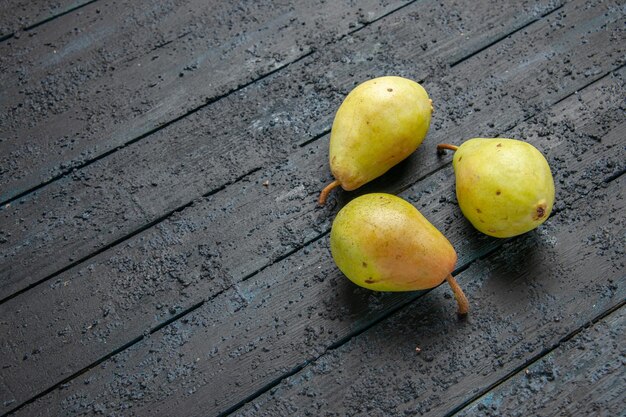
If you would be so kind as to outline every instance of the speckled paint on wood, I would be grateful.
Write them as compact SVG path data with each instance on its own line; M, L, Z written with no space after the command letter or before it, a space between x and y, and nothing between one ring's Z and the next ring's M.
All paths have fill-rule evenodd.
M188 253L184 270L189 278L205 269L193 269L193 264L210 255L206 252L197 255L193 245L199 243L193 236L203 227L184 220L186 216L163 224L159 233L152 238L148 236L127 248L126 257L94 262L94 271L101 276L116 275L121 278L100 283L92 297L78 277L77 288L60 286L49 294L52 304L71 294L82 294L88 297L68 307L73 311L88 311L82 323L98 322L98 327L88 331L84 339L92 354L97 354L103 339L111 344L122 335L128 337L131 324L141 325L150 319L150 305L157 305L156 311L163 319L178 312L164 291L176 296L175 288L184 287L185 304L197 303L207 296L209 301L178 324L174 323L131 350L117 357L115 370L125 369L124 378L130 381L149 377L151 367L146 369L146 351L154 352L151 362L159 370L179 366L168 358L173 351L188 359L193 356L200 357L202 362L194 365L195 389L191 400L207 410L222 410L280 378L286 368L295 369L318 357L320 353L347 339L414 298L418 294L382 295L349 286L334 266L324 237L231 288L225 288L225 281L246 279L246 275L229 275L237 259L245 259L245 254L231 259L228 271L214 268L207 278L193 279L186 287L182 282L166 290L162 283L151 297L145 284L123 295L119 286L129 282L121 280L128 271L154 278L154 267L130 261L151 248L160 266L166 267L164 254ZM579 192L582 183L590 185L588 174L593 173L594 182L610 177L623 168L614 149L619 143L623 122L618 116L619 99L610 95L623 81L608 76L552 108L550 117L539 116L515 127L527 134L532 143L545 149L550 160L562 159L559 166L569 169L556 171L562 212L586 194ZM462 218L454 202L454 186L452 170L449 166L403 192L401 196L416 204L425 215L449 237L461 256L459 267L464 268L481 255L491 252L505 241L494 239L476 239L477 234ZM115 389L117 378L104 369L89 373L90 387L78 387L80 394L96 402L107 399L112 407L122 407L125 401ZM102 295L114 291L111 301L125 306L114 310L117 315L102 317L100 311L88 312L90 306L98 306ZM237 247L224 240L212 250L215 261L220 264L219 251L226 246L233 254L258 241L256 232L249 241L239 240ZM52 407L77 393L61 390L43 400L46 407ZM279 209L272 201L286 201L271 194L259 202L245 204L256 207L267 205L268 214ZM438 311L442 319L454 317L455 302L449 298ZM242 188L242 195L249 196L249 189L262 189L262 176L250 184L234 185L228 189ZM166 391L172 382L156 375L151 383L155 392ZM301 164L294 164L276 180L279 189L286 179L292 179ZM601 144L593 140L585 147L579 143L600 129L607 131ZM164 241L162 248L156 251L160 236L181 236L188 235L187 242ZM585 105L603 101L604 108L589 110L579 108L580 99ZM77 322L71 319L41 331L52 332ZM57 351L55 367L63 363L67 352ZM199 206L185 214L195 217L207 210ZM295 220L302 216L302 212L296 212L294 221L288 223L296 230L303 230ZM136 406L157 407L151 401L141 398ZM266 222L261 234L277 230L272 223ZM307 196L293 196L291 204L301 205ZM169 340L170 332L185 334L183 339ZM127 324L123 333L113 329L118 322ZM37 334L38 322L29 319L31 330ZM169 396L157 402L167 410ZM21 317L37 317L37 312L22 312ZM183 234L180 225L196 225ZM551 136L543 135L545 125L551 126ZM570 137L571 128L580 133L575 137ZM139 293L146 294L139 300L132 300ZM253 362L255 371L245 371ZM198 398L209 399L213 406ZM20 375L28 375L27 369L23 369ZM180 258L173 257L167 262L174 262ZM329 228L329 223L317 227Z
M64 14L73 12L95 0L56 0L52 2L41 0L24 1L16 0L3 0L0 4L0 40L5 40L11 37L18 39L23 36L33 36L33 32L34 28L60 16Z
M604 416L608 417L620 415L626 409L625 388L626 384L624 338L626 331L626 307L622 306L590 327L586 327L580 332L537 361L531 364L457 414L459 417L478 416L508 416L537 415L546 416L565 415Z
M315 209L315 196L328 177L326 135L335 107L358 80L391 71L425 81L428 92L437 97L433 128L423 147L404 164L360 191L400 192L428 215L461 248L460 265L483 268L476 258L495 251L489 260L536 244L531 236L513 241L513 249L497 250L503 242L482 238L463 220L455 206L449 158L435 155L436 142L504 132L536 142L548 155L561 183L554 226L579 231L591 213L576 210L589 193L612 205L611 194L598 194L598 186L623 174L622 113L615 107L624 86L622 12L614 2L576 1L561 8L554 2L523 3L518 10L481 1L464 10L461 3L417 2L375 22L347 37L314 39L331 43L270 76L250 76L253 83L144 138L145 126L131 114L119 131L139 141L118 151L113 147L110 154L88 153L81 159L87 165L0 210L0 249L17 261L0 264L5 298L21 288L24 292L2 304L4 361L0 370L0 392L9 394L4 402L5 411L51 387L56 388L21 410L20 414L131 411L140 414L201 414L226 412L265 392L254 404L263 407L274 384L302 368L295 378L314 376L306 362L319 358L327 373L343 365L330 361L350 337L359 344L382 326L411 326L414 322L392 313L420 294L386 295L355 291L346 285L327 254L325 234L338 207L359 193L338 193L326 210ZM619 267L619 255L606 249L620 229L607 229L586 241L585 259L608 259L612 265L589 263L596 268ZM158 41L131 20L118 36L136 40L128 55L119 44L114 59L133 67L135 53ZM93 28L94 44L78 35L60 59L52 57L46 65L53 66L84 53L110 34L106 22ZM449 299L444 297L422 328L454 328ZM517 257L507 266L520 275L528 265L540 272L546 265L542 259ZM460 389L449 381L470 368L459 366L432 381L437 389ZM96 94L82 97L105 115L110 97L129 97L132 88L99 100ZM548 228L543 245L576 243ZM443 410L436 397L399 407ZM352 408L334 408L330 412L351 414L369 402L364 396L355 395ZM617 287L600 283L591 295L610 300ZM161 8L155 19L170 17L169 28L184 21L185 11L171 15ZM41 27L50 33L65 33L64 19L56 19ZM579 327L581 317L562 316L557 328ZM159 53L183 44L174 39L157 44ZM539 333L520 341L536 346L548 339ZM196 81L184 72L179 82L195 92ZM467 384L488 390L489 379L478 373L479 383ZM99 365L62 385L54 385L95 364ZM32 58L51 46L33 44ZM374 362L385 371L390 355ZM303 395L317 395L315 381ZM485 328L468 329L472 339ZM400 382L388 388L407 392ZM165 8L176 2L161 2L153 7ZM30 70L45 74L35 61ZM521 348L516 360L528 360ZM123 84L129 79L115 78L110 82ZM76 100L59 96L60 104ZM443 360L431 354L427 360Z
M72 170L196 111L200 108L306 56L330 42L356 30L406 4L406 0L383 1L373 0L361 1L357 10L349 1L275 2L229 2L194 0L141 1L125 0L114 2L100 0L59 18L54 23L38 28L35 36L23 36L0 44L3 68L0 77L3 93L0 97L0 163L5 169L0 177L0 202L10 199Z

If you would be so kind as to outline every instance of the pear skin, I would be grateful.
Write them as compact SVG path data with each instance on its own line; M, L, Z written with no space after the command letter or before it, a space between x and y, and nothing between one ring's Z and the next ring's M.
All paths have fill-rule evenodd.
M432 111L432 103L426 91L420 84L405 78L394 76L386 76L369 80L355 87L347 96L336 113L331 131L329 155L330 168L335 180L324 189L318 201L323 205L330 190L338 186L347 191L351 191L380 176L415 151L422 142L429 129Z
M554 181L547 161L540 151L530 144L516 139L500 138L473 138L458 146L443 144L437 148L455 150L453 163L456 179L456 189L457 199L462 212L475 228L485 234L500 238L511 237L525 233L541 225L549 216L553 207L555 196Z
M459 305L459 314L466 314L468 309L467 300L451 275L457 260L457 254L450 243L416 208L406 201L393 195L381 193L365 194L353 200L340 210L333 223L330 236L330 245L333 258L340 270L355 284L376 291L412 291L432 288L447 280L453 288Z

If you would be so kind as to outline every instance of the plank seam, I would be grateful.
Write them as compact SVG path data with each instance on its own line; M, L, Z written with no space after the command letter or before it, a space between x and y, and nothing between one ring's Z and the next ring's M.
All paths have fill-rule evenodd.
M391 310L386 314L364 325L353 333L329 345L323 352L316 356L305 360L301 363L295 366L292 370L287 372L264 386L236 404L233 405L218 415L218 417L224 417L240 408L250 401L267 392L278 385L284 380L294 375L310 364L318 360L322 357L358 336L372 327L386 319L413 302L424 296L439 286L434 288L417 292L414 296L409 298ZM493 248L486 253L478 257L455 269L452 274L457 275L470 267L473 263L497 250L499 248Z
M306 241L302 246L296 246L291 250L276 258L266 265L263 266L245 276L241 280L241 282L244 282L268 268L281 261L287 258L297 252L306 248L319 240L320 240L330 233L330 230L327 230L319 235ZM230 287L223 290L222 292L227 291Z
M143 335L138 337L115 349L110 353L97 360L50 387L39 393L26 401L21 403L1 416L0 417L5 417L17 411L27 405L46 395L56 389L70 382L81 375L105 361L138 343L165 327L200 308L206 303L211 301L235 286L233 285L225 288L205 299L180 312L154 327L147 330ZM252 272L243 278L242 282L252 277L273 265L281 261L294 253L307 247L331 232L327 231L306 242L304 246L295 249L277 258L272 262ZM294 369L292 374L298 372L300 369Z
M507 34L500 37L489 43L483 47L469 54L464 57L462 57L450 64L450 68L452 68L480 53L496 44L521 31L540 20L558 11L565 6L562 4L555 8L548 11L523 25L517 29Z
M554 103L554 105L557 105L573 96L577 95L581 91L583 90L592 84L606 77L618 72L626 66L626 63L625 63L606 73L599 78L597 79L593 79L586 84L585 83L582 87L575 91L565 96Z
M105 361L118 354L175 321L191 313L230 289L232 286L220 291L208 298L197 303L144 333L145 334L134 339L57 383L34 396L5 413L1 417L7 416L64 385ZM222 417L233 412L255 398L272 389L286 379L300 371L329 352L338 348L380 322L390 317L405 307L433 290L433 288L419 293L389 312L364 326L356 332L343 338L327 347L322 354L303 362L238 403L230 407L218 415ZM264 270L312 244L330 233L330 231L326 231L307 242L302 246L295 248L287 253L282 255L269 264L262 267L244 277L242 282L251 278ZM453 271L455 276L466 270L474 263L497 251L503 245L499 245L486 251ZM610 182L620 177L626 170L622 170L618 175L614 175L604 180L604 184ZM567 208L552 211L551 218ZM602 187L597 186L590 189L584 196ZM595 81L598 81L616 70L612 70ZM257 168L247 175L251 175L262 168ZM502 239L503 244L513 239ZM217 189L209 195L221 190ZM187 204L192 205L196 200ZM239 180L245 179L244 175ZM140 233L138 230L135 234Z
M237 410L248 402L270 390L274 387L281 383L284 379L288 378L333 350L337 349L347 342L363 333L380 322L389 318L420 298L439 286L420 292L384 315L365 325L354 333L345 337L326 348L323 353L311 359L305 361L297 367L299 370L295 372L286 374L267 384L267 386L260 389L250 396L219 414L219 417L223 417ZM456 276L469 268L473 264L497 251L506 243L520 237L508 239L502 239L502 244L489 250L458 268L452 274ZM580 200L591 192L603 188L600 186L596 186L580 197L576 201ZM559 210L554 210L550 218L552 218L560 212L567 211L567 208ZM588 325L586 322L578 331ZM451 412L453 413L460 410L456 408ZM510 374L518 373L519 369ZM605 179L605 183L611 182Z
M519 366L506 375L500 380L492 384L471 398L447 413L444 417L451 417L457 414L477 400L483 397L491 391L507 381L523 370L533 365L543 358L557 349L563 344L567 342L580 333L585 330L592 327L600 321L614 313L626 305L626 300L623 300L614 306L606 310L566 335L549 348L543 350L536 355L530 358L530 360Z
M607 184L617 179L623 175L625 172L626 174L626 169L622 169L622 170L608 177L604 182Z
M177 117L161 124L138 136L93 158L84 161L64 170L35 186L29 188L19 193L0 202L0 205L10 204L17 200L42 188L76 171L84 168L104 158L157 132L201 110L206 107L274 74L281 70L306 58L316 53L318 48L312 47L309 52L292 61L274 69L263 75L246 83L240 85L222 94L207 100L204 104L192 109ZM556 8L532 20L525 25L497 39L486 46L476 51L464 58L450 65L452 67L489 47L561 8L563 4ZM336 41L337 42L360 31L382 19L420 0L413 0L405 4L384 14L373 20L365 23L361 26L339 37ZM326 129L298 146L303 147L318 140L330 131L330 129ZM334 42L328 41L320 46L323 47ZM178 38L183 37L189 33L185 33ZM89 4L99 0L92 0ZM79 5L77 8L84 7Z
M191 109L183 114L163 123L136 137L95 157L76 164L70 168L61 171L57 174L44 181L0 202L0 205L9 204L54 182L69 174L92 164L163 129L197 112L214 103L267 78L289 66L295 64L316 53L319 49L335 42L339 42L345 38L354 34L390 15L420 0L413 0L405 4L382 15L377 18L365 23L361 26L338 37L322 44L318 47L313 46L310 51L295 59L264 74L259 77L239 85L219 95L212 97L199 106ZM185 37L188 33L181 35ZM91 0L94 2L99 0Z
M218 414L216 417L225 417L236 410L255 398L267 391L272 389L278 385L283 379L281 378L274 381L262 392L256 392L247 397L241 401L237 404ZM301 364L296 366L289 371L284 374L286 379L296 374L305 368L311 361L306 361Z
M9 204L65 176L100 160L127 146L131 145L150 135L175 123L207 106L212 104L238 91L279 71L288 66L296 63L315 53L317 49L313 48L312 50L293 61L271 71L266 74L231 91L215 97L199 107L190 111L127 142L77 166L71 168L34 187L4 201L0 205ZM121 237L101 248L75 261L18 291L0 300L0 305L13 298L25 292L89 259L151 227L166 219L174 213L184 209L193 203L194 199L168 212L149 223ZM385 17L420 0L414 0L350 32L342 37L348 36ZM202 196L200 198L213 194L249 175L263 168L258 167L231 182L226 183ZM591 80L581 88L566 97L575 94L626 65L626 63L598 77ZM452 162L448 162L438 168L401 188L399 193L411 187L414 183L434 174L447 166ZM304 147L318 140L326 135L331 129L327 129L298 146ZM535 117L537 113L533 113L522 120L516 122L504 131L510 130L518 124ZM559 6L551 12L545 13L542 17L548 15L563 6ZM550 106L554 106L565 99L561 99ZM536 22L539 18L533 20L529 24ZM510 34L501 38L507 38ZM521 29L511 32L515 33Z
M24 293L80 264L114 247L156 225L166 220L175 214L181 212L200 200L213 195L223 190L227 187L243 180L262 169L262 167L256 167L233 180L214 189L174 209L169 211L156 219L133 230L129 233L109 243L89 254L71 263L47 276L12 294L0 300L0 305Z
M97 252L90 255L55 273L39 282L40 283L51 278L72 267L79 263L84 261L102 252L107 249L120 243L128 239L146 229L158 223L176 212L184 209L199 199L195 199L190 202L184 205L173 210L164 216L159 220L152 222L148 225L142 226L142 228L134 232L119 239L103 248ZM16 408L10 411L9 410L9 414L13 412L25 405L33 401L49 392L59 386L78 376L88 370L99 364L103 361L109 358L131 346L144 338L144 336L140 336L127 344L93 363L93 364L85 368L72 376L67 378L63 382L59 383L52 387L47 389L41 394L39 394ZM265 266L254 272L245 277L244 280L245 280L255 275L259 272L279 261L289 256L295 252L310 244L315 241L320 239L329 232L325 232L312 240L308 242L304 246L295 249L289 252L289 253L278 258L270 264ZM183 316L193 311L201 306L207 300L205 300L189 309L180 313L174 317L156 326L150 333L151 334L155 332L174 321ZM583 87L576 92L569 94L568 97L574 94L601 79L607 76L617 70L617 69L613 69L602 76L596 79L591 81ZM210 195L222 190L233 183L233 181L224 185L204 195L203 196ZM608 183L611 181L620 177L625 171L621 171L620 173L616 174L609 178L604 181ZM250 175L262 169L263 168L255 168L255 169L234 181L234 183L244 178L245 176ZM523 120L518 121L518 122L507 130L509 130L516 125L537 115L535 114L532 116L530 116ZM432 174L433 173L429 173L404 188L405 189L409 187L416 182ZM407 304L404 304L393 311L389 314L395 314L395 312L404 307ZM311 52L304 56L297 59L299 60L304 58L309 55L313 54L316 51L312 50ZM299 368L301 369L311 361L307 361ZM269 73L258 79L257 81L267 76L272 75ZM448 165L443 166L432 172L434 173ZM553 106L564 100L563 98L552 105ZM285 65L286 66L290 65L298 61L297 60L292 62ZM275 70L274 72L284 68L284 66ZM8 299L0 300L0 304L5 301ZM337 348L333 346L335 345L330 345L332 349ZM598 188L597 187L589 191L590 192ZM150 133L144 135L144 137L149 135ZM250 83L257 82L255 81L251 81ZM299 369L294 371L295 374ZM618 69L624 67L622 65ZM319 136L322 137L325 133ZM338 344L337 347L338 347L342 344ZM201 107L207 106L206 104ZM406 303L412 302L411 300ZM173 121L167 123L173 123ZM420 295L415 298L422 296ZM12 298L13 296L8 297ZM216 296L220 294L218 293Z
M113 242L91 254L71 264L22 290L0 301L1 304L70 269L127 240L190 206L199 199L195 199L188 203L169 212L158 219ZM125 349L142 340L142 336L124 345L124 349L118 349L65 379L17 406L2 416L14 412L74 378ZM305 242L303 246L299 246L278 257L266 265L250 273L242 278L242 282L247 280L278 262L282 261L293 254L326 236L331 231L326 231ZM205 198L218 192L235 183L263 169L258 167L245 174L233 181L204 194L201 198ZM386 315L370 325L365 327L356 334L349 336L329 346L325 352L337 348L348 341L353 337L361 333L385 318L390 316ZM232 288L228 287L217 293L209 299L195 305L181 312L175 316L180 317L191 313L208 301ZM267 391L277 384L283 379L299 371L299 369L275 382L270 383L267 389L261 389L253 396L248 398L236 408L231 407L229 413L240 407L246 402ZM426 178L447 167L450 161L432 172L428 173L402 188L401 192L409 188L414 184ZM487 256L499 248L494 248L479 256L469 263L455 270L455 276L469 267L471 263ZM613 69L602 76L584 86L577 91L581 91L604 78L618 69ZM426 291L409 300L390 313L393 314L409 303L414 301L429 291ZM156 326L148 334L154 333L173 321L170 319ZM605 184L620 177L626 171L622 171L606 179ZM551 217L563 210L555 209ZM594 187L584 195L594 191L599 187ZM516 125L524 122L520 120ZM513 129L514 125L507 130ZM531 116L523 120L528 120Z
M46 395L56 389L70 383L75 379L114 356L131 347L137 343L149 337L150 335L186 315L186 312L181 312L175 315L153 329L117 348L108 354L97 360L88 366L78 371L26 401L20 404L7 412L0 417L5 417L17 411L23 407ZM194 309L198 308L206 302L206 300L204 300L193 306Z
M75 6L57 14L44 19L40 21L30 25L8 34L0 38L0 42L2 42L11 38L12 38L17 31L29 31L51 21L75 11L98 1L100 0L91 0L84 3L80 5Z
M84 168L96 162L157 132L166 128L216 102L249 86L254 83L259 82L290 65L294 64L312 55L315 51L313 50L289 63L274 69L258 78L238 86L234 89L210 99L198 107L192 109L183 114L156 127L138 136L91 159L82 162L68 169L62 171L58 174L41 183L22 192L0 203L0 205L4 205L9 204L50 184L76 171Z
M327 127L320 133L316 135L310 139L298 145L301 148L305 147L310 144L320 139L331 132L331 129Z

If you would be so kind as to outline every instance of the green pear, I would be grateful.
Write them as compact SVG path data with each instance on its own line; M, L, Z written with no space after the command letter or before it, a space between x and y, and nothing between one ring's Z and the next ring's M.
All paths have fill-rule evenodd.
M462 212L475 228L485 234L500 238L516 236L534 229L544 222L549 216L553 206L555 195L554 181L547 161L540 151L530 144L519 140L504 138L475 138L467 141L458 147L446 144L437 145L439 150L447 149L454 150L453 165L456 178L456 193L458 202Z
M347 96L340 106L335 116L331 131L329 155L330 168L335 180L320 193L319 204L323 206L330 190L338 186L347 191L353 190L378 177L414 152L422 142L429 128L432 111L432 103L426 91L420 84L405 78L394 76L386 76L366 81L354 88Z
M374 193L361 196L353 200L340 210L333 223L330 236L330 246L333 259L340 270L353 282L362 287L377 291L412 291L432 288L447 280L454 291L459 307L459 314L465 315L469 308L467 299L451 274L457 261L457 254L450 243L413 205L402 199L393 195L381 193Z

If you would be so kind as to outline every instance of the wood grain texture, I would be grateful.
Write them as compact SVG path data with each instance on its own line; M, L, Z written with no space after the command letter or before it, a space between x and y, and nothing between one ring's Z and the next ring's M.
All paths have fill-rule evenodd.
M622 307L589 328L585 328L580 333L537 361L496 387L490 392L455 415L461 417L478 415L483 416L571 416L575 415L596 416L619 416L626 408L626 371L624 365L626 355L624 335L626 334L626 307Z
M350 286L332 264L325 237L244 281L227 289L219 270L212 271L219 280L206 282L192 281L180 306L209 298L197 311L156 333L149 339L114 357L67 388L47 395L37 410L50 409L50 414L85 411L100 406L120 410L132 403L132 409L157 410L164 415L172 414L174 407L184 406L187 414L204 412L214 414L229 408L330 348L342 342L414 298L416 294L376 294ZM565 184L558 181L561 207L572 204L598 182L623 168L615 151L624 124L617 114L619 101L613 94L622 80L609 78L558 104L551 118L530 120L518 128L530 135L529 140L556 156L565 158L555 166L568 177L557 175L557 180L568 179ZM39 297L52 299L54 305L65 302L62 316L75 317L80 310L82 320L56 321L39 330L35 310L20 311L20 319L28 322L28 334L49 334L52 338L56 329L85 329L81 338L85 355L102 353L102 342L106 341L109 349L122 337L132 336L132 326L144 325L155 313L163 318L176 313L176 304L169 304L164 286L154 292L154 300L138 287L126 296L118 285L129 283L120 277L107 289L109 273L103 273L104 261L91 267L102 275L103 283L91 296L85 289L75 289L72 280ZM448 236L459 252L461 266L501 245L502 241L484 237L477 239L475 232L462 218L454 202L452 172L448 167L400 194L416 204L428 218ZM58 350L53 344L39 346L42 351L49 349L56 362L47 364L44 356L34 357L39 369L44 365L52 375L72 359L71 349ZM135 246L124 249L127 270L145 276L141 264L131 262ZM182 379L168 377L170 370L180 371L183 363L193 367L193 372ZM131 402L118 384L132 384L131 392L143 392L142 396ZM11 372L25 379L35 371L30 364ZM139 295L138 289L144 294L137 304L121 306L115 302ZM595 141L584 142L602 127L607 130L601 144ZM27 345L21 333L9 332L17 347ZM200 260L187 242L188 266ZM281 201L292 198L295 204L303 204L297 193L286 193ZM454 302L448 299L445 315L454 316ZM174 236L174 230L164 224L164 236ZM144 381L148 377L148 388L134 385L133 381ZM542 135L547 125L554 129L548 137ZM300 231L302 227L295 220L288 226ZM190 399L174 399L175 393L181 392ZM170 239L168 255L178 243ZM107 305L108 314L93 307ZM189 277L191 271L187 268L179 272ZM84 378L90 382L86 388L79 382ZM296 173L297 163L292 173L283 173L289 178ZM170 331L183 338L170 339ZM72 337L71 330L63 336L68 340ZM215 249L206 247L198 249L209 252ZM14 380L11 386L20 386L19 380ZM241 193L249 196L249 186ZM190 233L203 229L193 226ZM219 248L228 243L220 239ZM71 399L79 397L85 401L77 402ZM264 225L272 234L272 225ZM179 220L178 226L190 224ZM93 327L89 317L98 322Z
M0 137L4 138L0 144L0 202L16 196L138 138L286 65L406 4L409 0L363 0L356 9L350 1L264 2L232 2L192 0L126 1L98 1L39 29L36 36L10 40L0 45L2 94L0 98Z
M352 66L341 63L341 57L368 51L385 32L388 45L401 42L413 28L413 20L408 13L402 20L385 23L393 30L386 31L384 21L367 28L359 42L347 43L348 53L341 45L324 51L325 55L295 65L229 100L221 100L220 105L186 119L191 123L162 130L147 143L137 143L13 204L1 213L6 226L5 258L2 295L7 296L66 267L186 205L199 195L210 193L262 166L282 160L293 150L306 122L320 121L320 106L328 126L342 95L328 90L329 96L313 91L304 95L295 90L310 79L351 87L357 79L367 78L377 71L387 72L377 62L365 60ZM620 36L610 29L590 32L601 40L600 51L591 56L575 53L580 50L577 39L566 40L569 34L592 30L583 24L574 29L555 30L547 19L532 48L521 42L510 41L510 51L501 51L488 59L514 67L513 53L530 58L542 53L552 53L552 47L544 39L565 44L550 62L542 60L520 76L504 68L496 68L480 83L476 83L473 73L485 70L481 60L471 59L458 66L445 78L445 67L440 67L442 78L425 83L438 102L441 116L434 121L432 132L445 132L448 137L464 137L503 130L585 85L622 61L610 57L619 52L619 43L603 42L606 36ZM429 162L416 156L407 166L411 182L442 164L435 157ZM556 65L564 71L582 72L595 68L589 75L557 80L549 75ZM465 100L472 100L489 91L480 104L485 112L499 112L499 120L467 107ZM412 70L414 62L400 57L391 60L400 68ZM323 166L309 178L328 179L328 170ZM313 193L322 185L309 182L306 193ZM405 42L402 51L414 51L418 44L412 46ZM327 74L341 74L340 78L325 80ZM432 21L443 18L439 8ZM242 125L234 129L232 119L241 121ZM29 224L20 223L19 218L33 219ZM56 256L51 262L49 254L53 246ZM574 24L579 13L566 21ZM275 102L265 100L275 96L280 98ZM47 206L45 214L39 209Z
M513 371L533 362L547 350L553 349L565 338L604 312L622 303L626 294L623 257L626 234L624 185L621 177L604 188L599 188L550 219L540 233L524 235L507 243L500 251L474 263L457 277L472 303L472 312L466 322L460 321L451 313L453 300L447 287L439 287L390 317L325 354L236 412L236 416L309 415L356 415L385 416L418 415L439 416L445 414L485 391Z
M497 43L507 31L538 17L534 12L497 20L498 8L489 11L497 25L462 44L454 37L427 46L433 62L415 69L416 43L402 41L415 38L416 26L462 29L471 19L461 14L458 28L450 28L450 14L435 4L429 18L408 8L268 77L245 90L226 113L217 112L202 127L208 131L221 116L223 126L241 118L247 103L256 103L243 124L252 127L237 138L225 133L228 145L246 140L260 122L259 138L246 151L253 163L247 166L236 147L225 159L193 154L202 144L201 130L190 133L186 147L165 134L154 148L148 146L155 134L76 172L67 188L57 188L43 200L35 193L8 207L0 240L22 264L34 274L51 262L55 277L2 304L3 361L0 391L7 411L34 395L46 394L21 413L50 413L150 410L160 414L222 412L242 404L329 350L333 350L418 296L376 296L347 286L329 259L325 234L338 207L357 194L373 190L400 192L429 214L462 251L460 263L463 267L497 248L502 242L479 237L461 218L454 201L449 157L437 158L433 144L451 137L465 138L473 129L527 138L549 154L552 165L559 171L559 216L572 210L578 201L624 170L623 109L617 107L623 91L623 33L615 7L580 2L570 4ZM319 141L300 146L327 130L333 106L354 83L354 77L374 75L395 61L407 76L424 74L429 91L441 98L436 133L428 138L434 142L382 179L353 194L337 193L324 211L313 207L321 176L327 176L325 136ZM321 79L329 88L312 88L304 101L299 88L284 96L288 82ZM295 103L308 111L295 122L284 109ZM26 232L14 241L10 239L27 229L43 231L34 239ZM269 88L278 101L266 100L270 95L248 93ZM599 249L606 246L617 229L602 237ZM298 125L308 129L304 139L293 134ZM614 264L621 254L601 254ZM92 365L98 366L77 378L72 376ZM217 172L218 179L204 180L208 173ZM571 223L581 225L581 217L570 217ZM487 57L494 70L484 69ZM584 88L604 75L600 83ZM409 53L391 46L401 44ZM73 249L62 246L67 238ZM617 74L603 75L619 67Z
M301 151L286 164L261 172L175 215L167 221L137 236L130 241L60 276L54 281L11 301L2 309L12 316L10 328L20 328L19 322L26 322L29 326L11 334L9 345L21 347L12 349L11 363L20 368L7 370L7 374L20 376L24 382L12 381L16 391L37 392L35 381L40 381L41 388L55 378L60 380L171 318L177 314L233 285L319 236L328 228L331 217L306 203L309 199L313 202L318 186L310 181L325 165L326 146L323 142ZM403 168L395 173L400 180L391 184L397 191L406 185ZM425 196L434 190L440 177L424 185ZM50 360L27 353L36 350L49 352ZM621 88L620 79L610 79L618 85L606 85L607 92ZM78 337L81 354L79 358L69 346L76 345ZM37 378L43 365L46 369L48 379ZM434 151L423 160L438 161ZM494 115L485 112L472 114L485 118ZM271 188L260 185L268 178L271 182ZM614 163L611 169L619 169L620 163ZM33 362L22 360L25 353ZM41 317L53 317L42 322ZM414 175L425 174L417 170ZM56 344L59 337L63 344Z
M46 23L54 18L80 8L94 0L57 0L53 1L39 0L32 0L28 1L18 0L3 0L0 4L0 39L5 39L13 35L16 39L22 36L30 36L19 32L23 30L28 30L36 26Z

